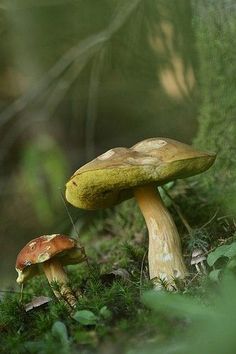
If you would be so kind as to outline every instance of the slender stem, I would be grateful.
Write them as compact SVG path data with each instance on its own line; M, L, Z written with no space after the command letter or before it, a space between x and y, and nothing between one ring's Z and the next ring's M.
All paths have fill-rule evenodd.
M182 257L180 240L178 232L173 220L162 201L159 193L154 186L150 185L145 186L137 187L134 190L134 195L143 214L149 231L149 251L148 255L149 265L149 270L150 278L152 279L156 278L154 282L164 281L170 290L175 288L174 278L184 278L188 273Z
M187 230L189 234L193 231L192 227L189 224L186 218L182 212L180 207L176 204L174 200L167 190L163 187L161 188L163 189L165 193L171 201L182 222Z
M67 285L68 283L68 278L66 273L61 264L58 260L54 259L52 259L43 263L43 269L48 280L56 297L60 300L62 298L64 298L72 308L76 306L77 299L76 298L72 292L71 288ZM52 285L53 281L54 282L58 283L59 289L59 290L55 289Z
M21 303L23 299L23 292L24 284L22 283L21 285L20 298L19 302Z

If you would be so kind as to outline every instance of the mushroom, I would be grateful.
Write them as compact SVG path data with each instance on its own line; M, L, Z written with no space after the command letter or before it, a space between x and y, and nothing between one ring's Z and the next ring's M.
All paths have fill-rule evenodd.
M19 253L16 260L16 270L18 274L17 281L18 284L23 284L29 279L43 272L44 272L52 288L55 295L58 299L64 298L71 307L75 307L77 300L68 284L68 278L63 266L67 265L80 263L83 262L86 258L84 250L79 244L77 240L68 237L64 235L56 234L46 235L35 238L27 243ZM54 282L58 285L58 289L55 289Z
M140 142L130 148L115 148L110 150L78 169L66 184L66 199L74 206L84 209L94 209L110 207L134 196L141 210L146 222L149 233L149 250L148 257L150 278L155 280L157 286L164 282L170 290L175 288L174 278L184 278L188 273L182 255L179 234L172 218L160 197L157 187L170 181L195 175L208 169L214 162L216 154L199 151L190 146L168 138L151 138Z
M200 274L204 273L205 275L207 272L206 267L204 263L205 260L206 262L206 257L203 251L204 250L199 249L195 249L194 251L193 249L191 261L191 265L194 265L198 273Z

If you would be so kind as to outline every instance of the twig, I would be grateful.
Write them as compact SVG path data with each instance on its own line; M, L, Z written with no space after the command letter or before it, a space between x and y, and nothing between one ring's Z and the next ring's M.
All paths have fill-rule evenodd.
M21 294L21 291L7 290L0 290L0 293L10 293L17 294Z
M197 273L193 276L193 278L188 282L187 286L188 286L201 274Z
M199 228L202 229L204 228L212 222L215 218L219 211L219 208L218 208L212 217L204 224Z
M48 113L49 116L53 114L56 108L62 100L62 99L66 94L81 72L93 54L93 53L90 52L83 55L68 69L66 74L64 74L64 78L60 79L55 88L51 93L47 100L45 108Z
M0 165L4 160L9 150L14 143L17 137L18 137L22 134L28 129L31 124L33 124L46 121L49 116L53 114L53 112L58 105L61 100L73 83L86 64L90 56L88 55L81 56L79 62L79 66L77 70L72 66L68 69L67 80L60 80L56 87L49 96L48 89L44 95L48 98L46 104L43 109L43 112L38 112L38 116L32 120L30 115L27 116L23 122L22 121L20 126L18 121L15 121L11 126L11 130L7 132L1 142L2 148L1 147Z
M23 292L24 284L23 283L21 284L20 297L19 302L21 303L23 299Z
M96 52L102 43L107 40L107 36L105 31L103 31L98 34L91 36L84 40L78 45L72 48L59 59L56 63L39 82L38 84L33 87L27 92L23 95L17 99L0 114L0 127L7 123L8 121L18 113L24 110L28 104L32 103L36 99L50 86L52 82L64 73L76 59L85 53L89 51Z
M74 230L76 234L78 239L79 239L79 233L77 229L76 230L76 226L72 217L70 213L67 205L63 195L62 192L63 191L60 191L60 195L62 200L67 213L72 225ZM85 258L86 263L89 269L91 269L85 249L81 244L81 240L80 242L80 246L81 245L82 252L84 252Z
M225 215L217 218L217 222L218 221L225 219L230 218L234 216L233 214L228 214L230 215Z
M0 4L0 8L2 8L6 10L12 9L17 10L21 10L37 8L44 7L48 7L64 5L66 4L66 1L64 0L46 0L42 1L42 0L38 2L33 1L31 2L22 2L16 3L14 0L13 4L1 5ZM67 0L67 4L69 2L73 2L73 0Z
M26 93L17 99L0 114L0 127L7 123L8 121L18 113L24 110L28 104L33 102L37 98L50 86L52 82L60 76L70 67L72 63L82 55L90 51L91 55L95 53L100 49L101 45L108 41L122 26L140 2L142 0L134 0L128 2L124 1L122 5L118 7L117 11L114 16L112 21L105 30L102 31L97 34L89 36L89 37L82 41L77 45L73 47L60 58L56 63L45 75L39 82Z
M179 206L177 205L172 197L163 186L162 189L163 189L165 193L172 202L173 205L182 222L186 228L189 234L191 233L193 229L192 228L189 224L187 220L183 214Z
M79 234L77 230L74 222L72 217L70 213L67 205L61 190L60 191L60 196L64 205L65 208L68 216L70 220L76 235L77 235L78 239L79 238Z
M175 202L171 195L170 195L164 187L162 187L165 193L169 198L172 202L172 203L182 222L185 226L188 232L190 233L194 230L192 228L187 221L180 208ZM217 215L219 211L219 207L214 214L206 223L202 225L199 229L200 230L204 228L208 225L214 220ZM219 218L216 219L219 220Z

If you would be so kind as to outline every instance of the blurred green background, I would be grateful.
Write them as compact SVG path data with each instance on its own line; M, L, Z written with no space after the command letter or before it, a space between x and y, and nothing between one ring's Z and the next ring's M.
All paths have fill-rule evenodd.
M159 136L167 136L190 144L198 134L197 144L213 150L234 152L235 130L235 110L232 99L235 88L235 25L235 11L232 0L216 3L211 1L131 0L73 0L13 0L0 2L0 198L2 207L0 213L0 276L2 285L12 284L15 277L14 265L16 255L25 242L42 234L70 232L71 225L61 197L67 178L83 163L112 147L129 146L145 138ZM69 208L74 219L87 217L85 213ZM235 157L231 157L229 167L235 162ZM214 132L215 120L219 129ZM222 128L230 126L229 133ZM233 173L229 172L227 177L233 178ZM226 101L221 99L225 93ZM217 87L216 94L211 94ZM219 114L215 113L217 105ZM94 217L91 211L89 218ZM231 87L226 90L227 83Z

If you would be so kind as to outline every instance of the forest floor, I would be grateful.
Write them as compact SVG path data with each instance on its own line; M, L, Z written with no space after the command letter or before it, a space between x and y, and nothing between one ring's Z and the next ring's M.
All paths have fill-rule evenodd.
M236 291L236 285L227 271L234 272L236 251L236 226L232 217L226 215L214 205L210 204L207 197L199 192L199 187L196 180L167 185L168 195L162 190L162 196L176 223L181 236L184 258L190 274L185 283L179 285L178 291L173 294L150 290L154 287L148 277L147 248L147 230L142 216L134 200L127 201L112 209L101 211L91 222L87 222L80 231L80 240L88 255L88 262L69 267L70 283L75 292L79 287L82 293L74 313L70 314L66 306L56 300L44 276L37 277L29 281L24 288L22 299L20 293L6 293L0 303L0 332L1 354L36 353L48 354L89 353L161 353L192 354L201 352L210 353L222 353L222 346L227 342L229 346L235 341L231 325L236 323L236 307L232 296L227 300L227 294ZM197 249L202 249L205 255L204 267L199 263L200 271L190 265L192 252ZM26 311L25 304L32 302L33 297L47 296L53 299L46 304ZM220 299L224 298L224 304L217 297L222 290ZM191 226L187 231L186 222ZM222 317L223 311L227 318Z

